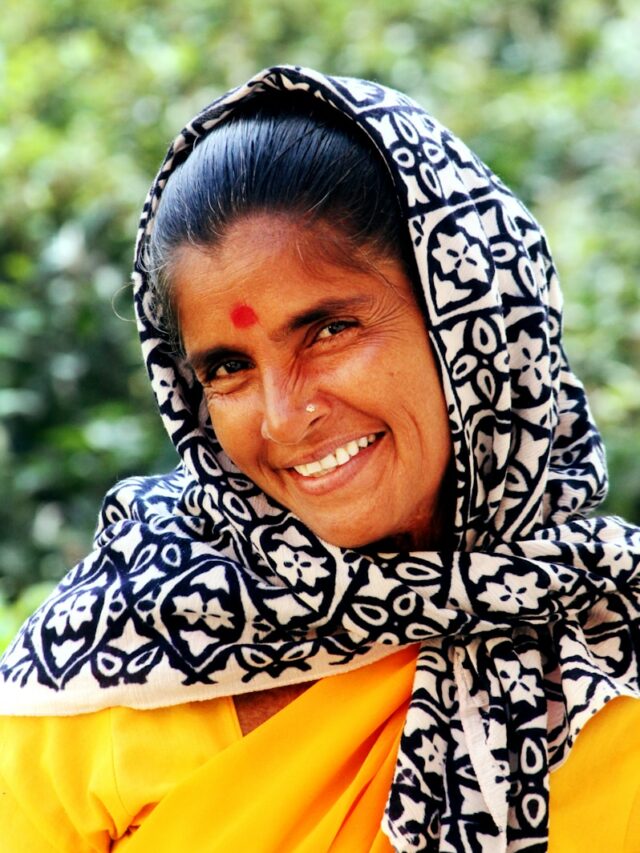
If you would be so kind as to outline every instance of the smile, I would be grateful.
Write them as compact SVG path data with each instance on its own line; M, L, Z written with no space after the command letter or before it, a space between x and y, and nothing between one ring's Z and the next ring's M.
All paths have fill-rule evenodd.
M324 476L327 473L347 463L363 449L367 447L376 440L376 434L371 434L351 441L344 445L337 448L331 453L322 458L303 465L293 466L294 470L302 476L316 478Z

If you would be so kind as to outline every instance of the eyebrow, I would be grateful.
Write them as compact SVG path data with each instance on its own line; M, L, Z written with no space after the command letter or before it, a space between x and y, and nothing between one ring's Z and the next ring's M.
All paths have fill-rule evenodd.
M272 337L277 341L286 338L289 334L314 323L331 317L342 312L365 307L371 304L371 297L364 294L347 297L341 299L329 298L322 300L309 309L291 317Z
M342 298L329 298L322 300L306 310L292 316L269 337L276 342L280 342L284 340L291 334L305 327L332 317L339 313L365 307L371 304L371 297L364 294ZM213 363L229 358L246 358L246 353L223 345L213 346L204 350L197 351L188 357L188 362L193 370L197 373L205 369Z

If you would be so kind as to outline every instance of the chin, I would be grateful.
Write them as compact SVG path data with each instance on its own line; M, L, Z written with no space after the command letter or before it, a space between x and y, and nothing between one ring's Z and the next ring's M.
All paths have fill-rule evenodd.
M342 525L315 524L303 518L301 519L314 534L324 541L334 546L347 549L361 549L386 543L392 548L404 543L404 550L409 550L413 536L407 532L395 531L386 528L373 529L366 525L357 528L351 524L348 528Z
M318 537L331 545L348 549L368 549L379 552L402 552L436 550L443 546L443 535L442 518L438 513L426 519L421 519L419 523L391 525L379 525L375 527L366 523L360 525L330 524L325 520L315 524L313 519L308 519L300 516L301 521Z
M378 537L369 531L357 530L351 526L348 528L339 524L315 523L314 519L308 519L303 516L299 516L301 520L312 533L325 542L337 547L350 549L361 548L376 541Z
M325 535L318 532L317 534L321 539L330 544L341 548L350 549L361 549L373 544L378 541L378 538L367 535L356 536L347 534Z

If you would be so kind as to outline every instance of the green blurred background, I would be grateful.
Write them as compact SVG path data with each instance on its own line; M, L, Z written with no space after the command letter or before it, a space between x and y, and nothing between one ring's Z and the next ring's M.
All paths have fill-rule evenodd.
M172 136L207 101L266 66L281 62L307 64L328 72L375 79L410 93L468 143L524 199L545 226L559 268L566 299L566 343L572 363L585 382L608 449L611 481L606 509L640 522L640 179L640 5L634 0L396 0L384 3L371 0L232 0L152 0L4 0L0 28L0 567L0 646L54 581L88 550L102 494L120 477L170 468L176 460L156 414L141 363L130 305L128 277L138 214L152 177Z

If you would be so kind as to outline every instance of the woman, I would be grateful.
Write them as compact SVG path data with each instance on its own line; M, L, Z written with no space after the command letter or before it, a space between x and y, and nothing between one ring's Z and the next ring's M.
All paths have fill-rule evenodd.
M402 850L636 850L640 842L637 759L640 752L637 656L640 531L617 519L587 519L605 492L604 454L582 391L560 348L560 292L544 238L528 212L468 149L407 97L371 83L328 77L299 68L277 66L213 103L176 138L145 205L136 252L136 303L143 350L162 416L183 463L170 475L122 482L106 498L93 551L24 627L1 663L0 821L7 850ZM612 766L618 771L604 787L601 776Z

